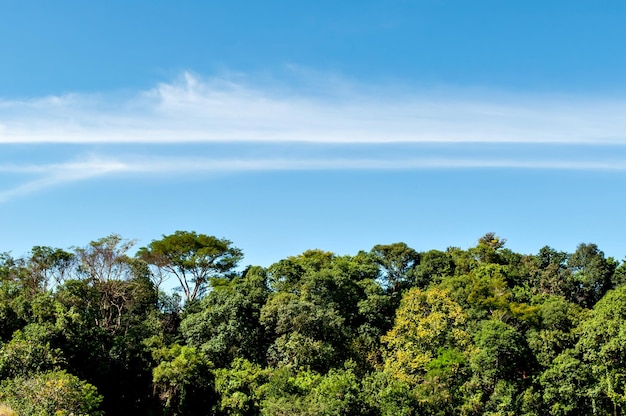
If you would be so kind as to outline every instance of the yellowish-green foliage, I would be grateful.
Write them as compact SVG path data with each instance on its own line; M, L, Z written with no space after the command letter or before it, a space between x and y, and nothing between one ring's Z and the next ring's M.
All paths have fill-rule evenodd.
M385 365L385 370L397 378L410 383L416 384L427 371L427 364L437 357L438 353L444 349L457 349L461 351L467 351L470 343L470 337L465 330L466 317L460 305L453 301L449 296L447 291L437 288L431 288L424 291L414 287L404 295L396 316L394 327L381 339L387 346Z
M0 404L0 416L17 416L17 413L12 409L8 406L4 404Z
M0 387L0 400L6 403L20 415L39 416L60 415L58 416L81 415L95 416L103 414L98 409L102 401L101 397L94 386L64 371L54 371L35 375L31 377L19 377L9 380L4 380Z

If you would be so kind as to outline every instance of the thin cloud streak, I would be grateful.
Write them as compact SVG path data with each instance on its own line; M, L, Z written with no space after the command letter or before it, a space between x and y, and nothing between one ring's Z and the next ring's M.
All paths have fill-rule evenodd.
M116 169L111 171L117 173L124 172L141 174L146 173L164 173L173 174L211 172L223 173L228 172L267 171L313 171L336 170L425 170L448 169L490 169L494 168L509 169L531 169L576 170L614 170L619 171L626 170L626 162L612 161L565 161L549 160L543 161L474 159L418 158L398 160L360 159L276 159L199 159L174 158L170 159L119 163Z
M99 177L118 175L164 174L173 175L194 173L198 174L276 171L300 171L347 170L425 170L448 169L531 169L626 171L626 161L549 161L466 159L443 158L435 159L421 159L417 158L400 160L355 159L235 159L171 158L140 158L129 160L120 160L92 157L83 161L36 165L0 165L0 173L31 174L39 174L37 178L0 192L0 203L50 188L69 183L83 181Z
M185 73L178 82L160 84L151 90L126 97L76 94L19 101L0 101L0 143L170 143L193 142L301 142L324 143L409 143L432 142L468 143L472 142L501 143L626 144L626 99L605 99L582 97L523 96L490 94L470 94L462 91L443 93L409 93L365 87L336 88L338 84L320 85L316 94L267 86L256 87L244 82L232 82L217 78L204 80Z
M0 165L0 173L39 174L42 176L35 179L18 185L8 190L0 190L0 204L16 198L30 194L49 188L73 182L82 181L119 171L122 166L118 163L112 162L100 162L96 160L88 160L83 162L74 162L57 164L20 166L14 165Z

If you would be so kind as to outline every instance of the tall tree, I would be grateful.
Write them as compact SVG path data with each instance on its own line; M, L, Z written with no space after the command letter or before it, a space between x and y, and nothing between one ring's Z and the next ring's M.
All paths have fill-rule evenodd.
M377 245L372 248L371 253L381 270L381 276L384 286L391 292L397 292L404 288L409 287L415 282L415 267L419 264L420 258L419 253L409 247L403 242L386 245Z
M530 291L534 294L543 294L565 296L570 295L573 291L571 273L567 265L568 254L564 252L558 251L548 246L545 246L540 249L539 253L526 259L527 273L529 279Z
M137 255L149 264L157 268L159 272L165 272L176 277L180 283L186 302L192 302L204 294L211 279L225 276L235 268L243 256L242 251L232 245L231 241L203 234L198 234L194 232L177 231L173 234L166 236L159 240L154 240L146 247L141 248Z
M64 250L45 246L36 246L31 249L30 255L27 259L27 265L30 271L33 280L38 286L44 290L51 286L56 286L62 283L68 276L73 268L75 260L75 255Z
M606 292L612 287L612 280L613 274L617 266L617 262L612 258L605 258L603 252L594 244L580 244L577 249L568 259L567 264L571 272L571 277L574 289L573 293L574 301L585 307L590 308L599 300L603 297Z
M75 249L79 275L101 282L107 282L113 280L120 280L124 279L129 271L127 251L134 245L133 241L124 239L120 236L115 234L90 242L88 246Z

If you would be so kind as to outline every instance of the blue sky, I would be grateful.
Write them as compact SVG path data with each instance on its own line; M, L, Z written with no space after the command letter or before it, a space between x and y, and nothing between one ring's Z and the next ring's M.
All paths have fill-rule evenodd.
M572 252L580 242L595 242L608 255L623 259L626 253L620 232L625 228L626 150L626 3L615 1L324 1L105 1L7 1L0 6L0 250L22 255L35 245L69 248L115 233L137 241L137 248L176 230L191 230L230 239L245 252L244 263L265 265L314 247L349 255L376 245L402 241L419 250L470 247L486 232L497 232L516 252L535 253L544 245Z

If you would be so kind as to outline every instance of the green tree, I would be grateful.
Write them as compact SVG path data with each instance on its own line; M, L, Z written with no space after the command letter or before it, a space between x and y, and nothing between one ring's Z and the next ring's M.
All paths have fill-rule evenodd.
M260 366L242 358L238 358L233 361L231 368L223 368L215 370L215 389L220 399L217 407L219 411L229 415L238 415L242 416L259 414L261 410L261 403L265 395L266 385L269 381L271 373L271 369L265 369Z
M275 292L270 295L261 312L261 322L267 330L268 335L274 340L268 352L269 363L285 365L310 365L316 370L325 371L334 366L341 365L345 360L361 353L366 339L355 340L362 333L365 337L379 331L375 326L380 322L376 304L363 304L378 275L378 268L369 255L361 253L355 256L339 256L319 250L309 250L298 256L293 256L269 267L269 282Z
M214 289L200 301L197 312L188 314L181 323L180 331L188 345L196 347L206 354L209 358L218 368L227 366L236 358L245 358L257 363L265 363L268 342L264 329L260 322L261 309L265 303L269 292L266 282L267 277L265 269L258 267L252 267L245 271L243 276L215 285Z
M404 243L396 243L388 245L375 245L370 252L381 271L381 279L384 287L391 292L398 292L405 288L409 287L415 283L415 268L419 265L420 259L419 253L409 247ZM420 287L424 287L427 282L418 282Z
M21 311L25 303L28 303L30 290L24 287L24 278L26 271L19 260L14 258L8 253L0 253L0 340L9 340L14 332L24 326L27 322L24 315Z
M17 330L13 335L11 341L5 344L0 347L0 379L14 378L20 376L29 376L41 372L55 370L59 370L61 366L65 361L61 350L57 348L52 347L50 341L54 335L51 327L36 324L29 324L21 330Z
M581 361L578 353L572 349L563 352L552 361L549 366L540 376L542 399L546 406L546 413L562 416L590 414L598 414L594 410L593 388L594 384L593 376L587 363Z
M580 306L568 301L563 297L551 295L546 297L544 301L539 306L540 324L536 327L532 328L528 331L526 336L530 347L541 366L546 367L551 366L556 357L563 352L574 347L578 339L578 337L574 330L585 317L584 311Z
M429 370L429 364L447 350L469 351L471 342L469 334L465 331L467 319L460 305L451 299L446 291L434 287L423 292L420 288L413 288L404 295L392 329L382 339L387 349L384 370L397 378L415 386L424 381L424 376Z
M490 232L479 238L477 245L469 250L468 251L477 261L483 264L504 264L506 263L504 259L502 250L507 240L498 237L494 232Z
M618 263L611 258L605 258L603 252L599 250L595 244L580 244L577 249L568 259L567 264L571 274L573 290L571 300L572 300L584 307L591 308L608 290L612 288L612 278Z
M539 294L567 296L573 292L571 273L567 265L568 253L557 251L547 245L540 249L539 253L529 258L527 269L532 292L534 294Z
M607 293L594 307L588 318L580 326L580 338L576 348L582 355L582 361L588 364L596 381L597 396L595 404L599 406L603 399L608 400L611 405L613 414L624 414L626 410L626 287L622 286Z
M165 346L156 347L152 349L153 358L157 364L153 371L153 382L165 409L167 415L177 416L188 415L202 415L206 414L212 403L213 398L211 394L213 383L211 369L212 365L201 352L199 352L196 348L175 344L169 347Z
M464 407L469 414L500 414L513 415L519 406L519 396L527 386L526 380L530 381L535 367L534 358L523 336L514 328L498 320L493 319L480 322L479 330L474 334L474 340L476 351L470 358L470 365L473 375L464 387L467 397Z
M43 416L57 415L62 416L80 415L91 416L98 416L103 414L99 409L102 397L94 386L64 371L54 371L37 374L29 377L18 377L3 381L0 387L0 401L7 404L20 415Z
M53 248L45 246L36 246L31 249L30 254L27 259L27 266L34 282L44 291L50 287L55 287L62 283L72 272L74 268L76 258L74 254L58 248Z
M141 248L138 253L139 258L156 268L158 274L163 272L176 276L181 286L186 302L191 302L202 296L206 291L210 280L226 276L235 268L243 256L241 250L233 246L231 241L193 232L177 231L173 234L166 236L159 240L154 240L146 247Z
M393 377L390 373L381 371L375 371L363 377L361 381L362 396L365 407L370 410L366 414L385 416L412 416L422 414L422 407L417 395L415 393L413 385L405 381Z
M361 388L359 380L352 368L353 364L349 361L344 368L332 369L327 373L323 375L313 371L304 369L297 371L292 368L284 368L273 372L268 383L264 387L264 398L261 408L261 414L277 416L282 415L292 415L311 416L315 415L336 416L359 416L368 414L366 406L362 399Z
M487 318L491 316L502 317L510 314L509 309L511 294L506 282L504 266L492 264L477 266L467 274L454 276L444 279L437 287L448 292L450 298L462 306L465 312L471 320L476 321Z
M439 284L444 278L455 275L455 265L453 260L449 253L436 250L431 250L420 254L420 263L415 269L416 281L422 282L422 285L432 283Z
M318 409L314 408L313 404L310 400L310 395L312 391L320 382L322 375L309 369L295 369L292 367L283 367L273 370L268 383L264 387L264 398L261 404L261 414L264 416L310 416L318 414Z
M478 350L472 357L472 366L487 382L492 388L499 379L520 379L528 376L532 367L531 354L524 338L516 329L505 323L497 320L487 320L481 322L480 329L475 335L475 343Z
M271 295L261 311L260 321L268 333L274 337L274 341L268 351L268 361L271 365L280 366L309 366L314 369L321 371L327 370L342 359L341 348L346 338L343 319L336 310L303 299L291 293L277 293Z
M374 279L365 279L359 282L365 293L365 297L358 302L359 314L361 318L360 324L356 330L356 335L353 340L353 347L355 355L354 359L358 362L361 367L370 367L370 369L381 367L383 362L382 356L381 337L385 334L392 328L394 320L396 302L392 295L388 294Z
M348 362L346 368L336 369L332 369L322 377L319 384L312 389L309 400L312 408L316 409L315 414L331 416L360 416L364 414L366 409L362 401L361 388L359 379L351 367L352 363Z
M70 372L96 385L105 397L103 407L108 413L117 414L121 409L138 411L149 406L152 390L151 357L141 344L144 339L162 333L157 309L157 294L149 278L141 274L133 276L133 268L129 266L129 275L123 280L114 280L103 281L96 279L67 280L56 289L55 296L57 306L55 310L55 326L58 334L57 345L63 351Z

